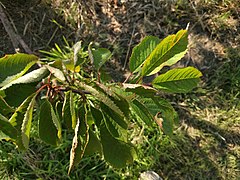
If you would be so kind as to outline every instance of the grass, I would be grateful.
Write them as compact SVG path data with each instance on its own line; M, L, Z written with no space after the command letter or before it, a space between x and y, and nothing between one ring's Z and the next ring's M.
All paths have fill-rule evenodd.
M0 179L133 179L137 179L142 171L153 170L165 179L216 179L237 180L240 176L240 111L239 96L240 80L239 49L236 45L239 40L239 35L235 32L239 27L238 10L239 6L236 0L219 1L211 0L200 1L196 3L187 3L179 0L175 3L166 1L161 2L157 1L149 1L145 9L141 3L133 4L130 9L121 13L112 7L111 12L117 16L102 14L93 21L86 16L80 16L82 25L80 33L77 29L79 22L76 17L80 10L84 14L88 11L101 11L90 4L81 7L75 2L65 5L69 0L61 0L59 5L54 1L48 1L51 5L34 4L33 8L20 9L24 5L15 7L15 11L11 11L17 27L27 38L26 42L34 49L50 49L55 42L62 41L62 34L69 40L83 39L87 42L93 40L100 42L101 46L114 48L115 61L120 63L126 59L126 55L122 53L130 49L132 45L129 40L134 44L142 37L148 34L163 36L186 26L187 22L192 22L193 33L203 33L210 37L207 42L214 40L223 45L225 52L224 56L217 54L208 47L207 54L213 53L215 57L205 56L204 64L208 69L203 71L204 77L200 88L194 92L187 95L174 95L169 97L171 101L176 103L175 106L179 113L180 119L180 125L176 129L174 136L170 138L165 136L157 127L150 128L146 127L138 128L134 125L130 132L132 141L136 146L139 158L131 165L122 169L115 169L111 167L98 155L85 157L69 177L67 174L71 144L70 137L64 137L64 143L56 148L42 144L33 128L33 136L30 143L30 150L24 153L19 152L11 142L0 141ZM122 22L127 14L131 24L138 23L135 29L130 26L121 33L116 33L108 21L114 19ZM7 52L7 48L11 47L8 42L8 38L5 34L0 46L0 52ZM137 8L139 14L133 14ZM144 15L144 22L140 17ZM13 8L15 3L10 3ZM2 3L9 5L3 0ZM160 7L164 14L158 9Z

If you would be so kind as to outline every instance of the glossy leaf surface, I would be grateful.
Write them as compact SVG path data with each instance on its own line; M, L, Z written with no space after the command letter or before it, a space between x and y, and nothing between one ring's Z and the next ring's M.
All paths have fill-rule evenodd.
M159 44L160 40L159 38L152 36L148 36L144 38L138 45L133 48L129 63L129 67L131 72L134 73L139 71L141 66L148 57L156 47Z
M181 30L175 35L171 35L167 37L159 43L156 47L148 57L144 64L142 68L142 76L151 75L157 72L161 64L167 61L171 61L176 62L183 56L181 56L178 54L184 55L183 51L184 52L186 51L188 42L187 35L187 30ZM178 60L174 59L177 58L178 58ZM172 60L170 59L173 58Z
M164 74L162 74L155 78L152 83L155 88L169 92L178 93L186 93L190 91L194 88L196 87L200 80L200 78L202 75L202 73L196 69L192 67L186 67L188 68L176 69L170 70Z
M17 54L9 55L3 56L5 57L0 58L0 87L4 86L14 80L17 79L27 72L31 66L35 64L37 62L38 58L37 56L33 55L19 53Z

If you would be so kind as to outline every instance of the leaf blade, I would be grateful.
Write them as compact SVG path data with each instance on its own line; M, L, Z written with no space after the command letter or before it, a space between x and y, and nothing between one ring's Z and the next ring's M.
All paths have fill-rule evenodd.
M47 74L48 72L46 68L45 67L41 67L41 68L34 70L20 77L19 78L12 81L1 88L0 91L2 91L10 87L15 84L27 84L37 82L44 78Z
M159 68L160 65L170 59L176 55L185 51L186 51L188 42L187 35L187 30L179 30L176 35L171 35L162 40L156 47L153 51L148 57L144 63L143 67L142 68L142 76L151 75L155 73L156 73L156 68Z
M89 92L98 99L98 101L102 102L118 114L123 117L124 115L124 114L116 104L105 94L104 93L97 90L91 86L88 85L83 83L79 83L79 86L85 90Z
M197 85L200 80L201 75L202 77L202 73L196 69L192 67L189 67L185 68L173 69L164 74L160 75L154 79L152 83L155 88L169 92L178 93L186 93L190 91L197 86Z
M44 101L41 106L40 109L39 117L38 126L39 137L46 143L54 146L58 145L59 141L60 141L59 136L59 131L56 126L56 124L53 119L52 116L53 114L52 109L53 109L51 104L48 100L44 100Z
M38 57L34 55L25 54L21 53L17 53L19 54L8 55L4 56L5 57L0 58L0 87L5 85L16 79L20 77L28 71L30 67L36 63L38 59Z
M133 51L130 58L129 63L130 72L135 73L139 71L141 66L149 55L150 55L152 51L156 48L157 44L159 44L160 40L159 38L152 36L148 36L144 38L138 45L133 48Z
M114 167L116 168L120 168L124 167L128 164L133 162L136 157L136 152L132 145L123 141L113 138L105 126L101 126L100 131L101 143L102 141L104 159L108 162Z
M34 95L31 101L28 106L25 115L24 113L24 117L21 129L22 138L24 147L27 149L28 149L29 143L30 134L31 124L33 116L33 110L35 102L36 95Z
M16 110L9 120L9 121L13 127L14 127L17 129L18 135L16 141L17 144L19 149L22 150L26 150L28 147L28 138L30 131L30 126L28 126L24 123L30 123L27 125L31 125L32 116L29 116L29 119L25 119L27 115L26 114L32 112L28 112L29 105L30 105L33 100L35 94L31 94L33 95L27 97L23 102ZM32 114L28 114L30 115Z
M17 129L8 121L8 119L1 114L0 115L0 131L4 133L6 135L14 140L16 140L18 135Z
M111 51L107 50L109 49L103 48L93 49L90 44L88 49L89 53L89 56L91 61L94 65L97 70L99 71L100 68L109 60L112 55Z

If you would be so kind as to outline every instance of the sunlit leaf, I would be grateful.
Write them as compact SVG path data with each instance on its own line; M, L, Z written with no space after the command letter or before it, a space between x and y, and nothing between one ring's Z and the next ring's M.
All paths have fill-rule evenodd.
M151 75L155 73L159 70L159 66L163 63L167 61L172 62L177 62L185 53L182 52L186 52L188 42L187 35L187 30L181 30L175 35L171 35L167 37L159 43L153 51L148 57L144 63L143 67L142 68L142 76Z
M48 75L49 72L48 71L46 68L47 67L42 67L36 70L34 70L20 77L19 78L12 81L4 86L0 89L1 91L6 89L10 87L15 84L25 84L29 83L38 82Z
M72 143L72 147L70 153L70 163L68 171L68 173L69 175L71 171L74 166L79 163L82 157L81 156L82 152L81 147L81 145L79 141L78 130L79 132L79 126L80 122L78 118L75 128L75 132L74 137Z
M12 81L17 79L27 72L32 66L33 65L38 61L38 56L20 53L17 54L11 55L7 55L1 58L0 59L0 87L4 86Z
M64 74L60 69L54 67L48 66L50 65L45 65L46 68L58 79L63 82L66 80Z
M159 38L152 36L148 36L144 38L138 45L133 48L133 51L130 58L129 65L130 71L134 73L139 71L141 66L147 58L152 52L156 47L158 43L159 45L160 40Z
M192 67L188 67L186 68L177 69L169 70L167 73L163 74L162 74L155 78L152 83L155 88L169 92L178 93L186 93L190 91L197 86L197 85L200 80L201 75L202 77L202 73L196 69Z
M122 86L123 84L123 88L125 88L125 91L128 92L136 93L136 94L147 97L150 97L157 93L157 90L149 86L138 84L133 84L123 83Z

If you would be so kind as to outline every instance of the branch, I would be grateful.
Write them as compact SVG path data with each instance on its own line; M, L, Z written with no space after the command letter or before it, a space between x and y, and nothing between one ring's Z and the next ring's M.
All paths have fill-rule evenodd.
M14 30L5 13L4 12L3 6L0 2L0 18L4 27L10 38L14 48L15 48L15 50L19 48L19 43L22 46L25 51L26 52L30 54L34 54L33 53L28 46L24 41Z

